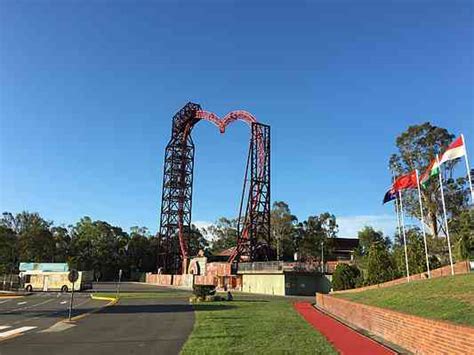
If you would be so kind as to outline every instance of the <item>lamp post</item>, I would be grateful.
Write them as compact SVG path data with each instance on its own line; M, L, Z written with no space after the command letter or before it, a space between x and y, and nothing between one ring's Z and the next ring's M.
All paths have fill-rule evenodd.
M321 241L321 272L324 273L324 241Z

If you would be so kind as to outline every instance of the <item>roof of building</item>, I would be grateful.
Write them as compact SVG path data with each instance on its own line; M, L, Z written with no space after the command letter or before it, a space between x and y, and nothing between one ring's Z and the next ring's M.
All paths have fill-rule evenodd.
M69 271L69 267L67 263L44 263L24 262L20 262L19 269L21 271L31 271L56 272L65 272Z
M335 250L352 250L356 249L359 245L359 239L357 238L334 238L333 241L333 245Z

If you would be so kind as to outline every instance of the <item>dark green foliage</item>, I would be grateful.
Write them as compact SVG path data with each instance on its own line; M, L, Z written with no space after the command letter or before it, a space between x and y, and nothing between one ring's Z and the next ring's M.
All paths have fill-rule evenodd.
M52 222L49 222L40 217L38 213L23 212L14 216L10 213L4 213L0 221L1 225L13 231L16 236L16 241L18 248L17 260L21 261L42 262L54 262L55 245L53 236L50 229Z
M17 238L15 232L11 229L5 226L0 225L0 274L12 273L16 268L17 259L18 251Z
M335 216L327 212L317 216L310 216L307 221L305 221L297 225L298 247L302 260L321 260L321 251L324 247L324 253L326 256L330 254L332 249L331 239L336 237L338 229Z
M451 221L450 227L450 231L453 236L454 252L455 259L459 261L469 259L474 259L474 209L464 211L456 218Z
M368 254L371 246L375 243L379 243L385 247L385 248L389 249L391 245L390 239L384 236L382 232L374 230L371 226L366 226L358 232L359 243L359 247L354 251L355 262L356 266L362 271L362 275L366 277L367 273Z
M376 242L371 245L368 251L367 260L367 274L365 279L367 284L369 285L381 283L395 279L396 273L392 257L387 247L384 243L380 242Z
M427 271L423 237L421 231L417 228L411 228L406 231L406 238L408 259L409 271L411 275L421 273ZM396 272L399 277L406 276L406 265L403 238L397 235L395 238L395 242L393 250Z
M196 297L201 299L205 299L206 296L210 296L215 294L216 293L216 289L215 286L211 285L193 285L193 292Z
M333 274L332 285L335 291L355 288L360 281L361 274L358 268L355 266L347 264L338 264Z

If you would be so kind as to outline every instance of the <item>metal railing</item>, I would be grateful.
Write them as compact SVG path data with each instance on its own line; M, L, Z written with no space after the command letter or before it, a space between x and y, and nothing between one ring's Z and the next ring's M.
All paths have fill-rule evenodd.
M19 290L20 286L20 280L18 275L16 274L1 274L0 277L0 290L3 291L15 291Z
M331 270L328 264L324 264L322 268L320 263L293 262L274 261L270 261L268 262L259 262L243 263L239 263L238 268L238 272L322 272L327 273Z

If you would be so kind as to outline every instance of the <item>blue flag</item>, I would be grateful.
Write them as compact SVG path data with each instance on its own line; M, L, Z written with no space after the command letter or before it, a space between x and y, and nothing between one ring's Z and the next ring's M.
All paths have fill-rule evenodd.
M383 200L383 204L384 204L395 199L397 194L395 190L391 187L386 193Z

